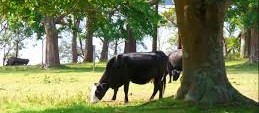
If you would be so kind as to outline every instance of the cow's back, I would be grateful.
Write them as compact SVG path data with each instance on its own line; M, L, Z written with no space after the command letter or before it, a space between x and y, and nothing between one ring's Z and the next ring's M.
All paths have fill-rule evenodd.
M140 84L144 84L150 81L155 78L162 78L163 73L165 73L166 66L167 62L167 57L164 53L158 52L160 53L152 52L141 52L139 53L134 53L120 54L110 59L107 64L105 72L101 80L99 81L101 82L105 81L106 82L110 81L109 82L112 88L115 87L119 87L125 83L132 81L133 83Z
M144 84L159 76L159 75L163 75L163 71L164 72L166 68L167 58L166 54L165 57L159 53L153 52L148 52L146 53L136 53L126 54L122 56L122 58L126 64L124 67L124 73L127 77L128 75L131 82L138 84Z

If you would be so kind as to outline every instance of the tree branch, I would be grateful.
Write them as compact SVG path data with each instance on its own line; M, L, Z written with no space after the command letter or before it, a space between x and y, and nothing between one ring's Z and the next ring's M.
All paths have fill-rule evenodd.
M151 5L155 5L159 3L158 2L161 0L152 0L148 3Z
M68 23L65 23L63 19L64 19L65 15L66 16L68 15L65 13L61 15L56 18L55 23L56 24L66 25Z

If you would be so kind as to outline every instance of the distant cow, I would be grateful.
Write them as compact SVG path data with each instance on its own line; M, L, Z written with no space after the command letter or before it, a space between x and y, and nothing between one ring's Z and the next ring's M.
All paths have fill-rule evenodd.
M8 58L6 66L15 65L27 65L29 63L29 59L25 59L19 58L11 57L9 58Z
M168 71L170 79L169 78L169 83L171 83L171 78L173 75L173 81L176 81L179 77L181 73L182 69L182 56L183 52L182 54L182 49L177 49L179 50L176 50L169 54L168 57L169 62L168 67Z
M128 101L128 93L129 83L130 81L137 84L145 84L153 80L154 87L154 91L150 99L151 101L159 90L159 98L162 98L165 86L166 71L166 67L168 62L168 58L162 51L158 51L156 52L145 52L133 53L121 54L114 57L109 60L107 64L106 69L103 75L99 81L99 83L95 83L93 88L90 102L95 103L101 100L104 96L108 89L110 88L114 89L114 94L112 98L112 100L116 100L116 98L117 92L120 86L124 85L125 101L126 104Z

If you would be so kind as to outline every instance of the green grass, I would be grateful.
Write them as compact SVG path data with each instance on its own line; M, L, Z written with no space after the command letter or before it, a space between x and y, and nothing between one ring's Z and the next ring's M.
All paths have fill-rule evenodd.
M57 68L47 69L49 70L42 69L38 66L28 66L6 67L0 67L0 113L56 113L201 113L241 113L245 112L250 113L256 113L257 107L249 106L237 107L233 105L216 106L212 107L179 101L175 101L172 97L181 83L178 81L168 84L166 90L164 99L157 100L159 96L156 96L155 100L150 102L148 99L150 98L153 88L153 84L149 83L145 85L138 85L131 83L129 90L129 104L123 104L124 97L123 88L120 87L116 101L110 101L113 93L110 89L101 102L96 104L90 104L88 100L90 89L93 83L98 81L104 71L105 63L101 63L96 66L94 73L92 70L92 64L80 64L76 65L70 64ZM258 66L254 64L249 64L245 63L245 59L241 61L230 61L226 62L227 71L229 80L235 88L237 88L241 93L250 98L258 102Z

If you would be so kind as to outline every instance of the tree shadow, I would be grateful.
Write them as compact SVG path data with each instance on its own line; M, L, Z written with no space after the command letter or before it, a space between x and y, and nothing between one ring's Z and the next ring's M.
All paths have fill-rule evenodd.
M41 110L24 110L17 113L229 113L258 113L259 109L258 110L258 106L250 105L245 105L239 106L232 104L219 105L213 106L201 105L194 103L183 101L176 100L171 97L166 97L168 98L165 98L140 104L135 104L131 105L127 104L119 105L117 106L111 103L103 102L101 103L103 104L85 104L87 103L81 104L76 104L68 107L52 108Z
M65 65L62 65L62 66L55 68L50 69L53 70L53 73L59 73L74 72L103 72L105 68L106 67L101 67L97 66L99 67L94 67L90 66L86 67L79 66L79 67L74 66L74 67L69 66Z
M0 67L0 73L61 73L78 72L103 72L105 69L105 65L103 64L97 64L94 69L92 64L68 64L66 65L62 65L58 67L56 67L45 69L40 66L41 65L27 66L4 66Z
M17 113L165 113L173 111L180 111L176 109L184 109L185 105L180 106L180 105L177 106L175 105L179 103L173 100L173 99L168 97L163 99L157 100L152 101L137 105L128 103L129 104L125 104L121 102L118 102L121 104L113 104L116 102L110 101L105 101L107 102L102 101L101 103L95 104L83 103L85 104L75 104L71 106L67 107L51 108L46 109L42 110L23 110Z
M245 63L238 64L227 66L226 67L228 73L233 74L258 74L258 64L253 64L245 62Z

